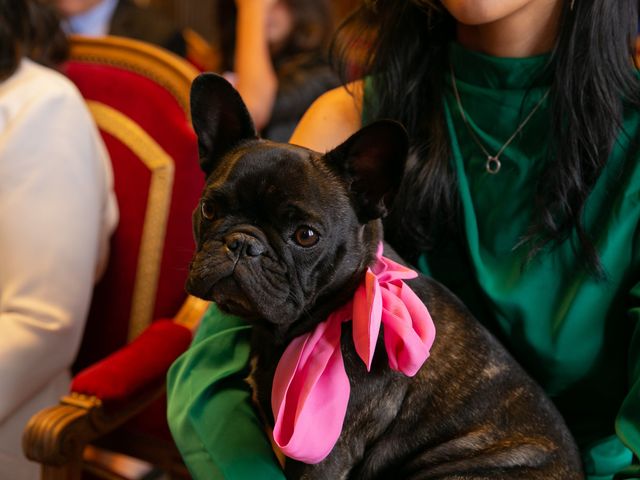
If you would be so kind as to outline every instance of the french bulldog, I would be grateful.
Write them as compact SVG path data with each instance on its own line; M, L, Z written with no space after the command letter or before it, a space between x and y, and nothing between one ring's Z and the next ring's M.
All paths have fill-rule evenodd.
M407 133L399 123L381 120L365 127L325 155L299 146L273 142L259 138L241 97L226 80L214 74L202 74L193 83L191 93L192 123L197 134L201 167L206 175L206 184L193 218L196 247L186 286L188 293L217 303L221 310L244 318L253 325L251 343L257 403L269 428L274 425L270 396L276 367L289 342L310 331L351 298L369 266L376 261L376 249L383 236L380 219L386 214L400 183L408 150ZM378 345L369 372L355 351L349 321L342 324L340 346L351 389L342 430L336 444L325 459L313 465L287 458L284 467L287 478L324 479L497 479L568 480L584 478L578 451L562 418L541 389L451 292L434 280L422 276L406 282L428 308L437 332L429 357L413 378L391 369L384 348ZM387 244L384 255L399 260Z

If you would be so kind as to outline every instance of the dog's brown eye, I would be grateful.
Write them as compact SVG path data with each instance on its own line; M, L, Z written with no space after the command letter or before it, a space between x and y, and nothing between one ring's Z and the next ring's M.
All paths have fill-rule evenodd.
M319 236L314 230L307 226L301 226L295 231L294 235L294 239L297 244L303 247L310 247L315 245L319 241Z
M201 206L201 211L202 215L205 219L210 221L214 219L215 215L215 209L212 203L206 201L202 201Z

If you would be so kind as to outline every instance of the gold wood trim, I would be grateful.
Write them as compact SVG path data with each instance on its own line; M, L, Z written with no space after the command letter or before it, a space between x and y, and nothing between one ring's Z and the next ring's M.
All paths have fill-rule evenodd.
M75 61L115 66L144 76L154 81L170 92L186 113L189 119L189 94L191 82L199 74L198 70L185 60L159 47L132 39L113 36L95 37L88 37L72 35L70 45L70 58Z
M222 61L220 49L215 49L197 32L189 28L184 28L182 33L186 43L187 51L187 59L191 56L200 64L199 66L204 68L207 71L220 71Z
M80 468L82 461L82 453L86 445L98 438L115 431L118 427L140 412L163 394L165 390L164 384L139 394L137 397L126 399L111 412L106 412L99 398L73 393L62 398L60 404L40 410L30 418L23 433L23 450L27 458L42 464L43 479L52 480L80 480Z
M151 179L136 272L129 327L128 340L131 341L151 323L154 308L172 192L174 176L174 163L171 157L136 123L121 113L107 105L94 101L87 101L88 106L99 127L118 139L134 152L151 172Z
M201 319L211 302L189 295L176 315L174 321L179 324L183 325L188 328L194 333L197 329Z

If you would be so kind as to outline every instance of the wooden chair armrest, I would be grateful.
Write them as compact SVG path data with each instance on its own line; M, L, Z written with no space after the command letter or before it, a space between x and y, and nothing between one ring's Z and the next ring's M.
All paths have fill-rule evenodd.
M68 480L79 478L83 451L86 445L95 439L112 431L134 416L164 393L164 384L162 386L139 395L125 404L121 404L112 412L106 412L101 401L96 397L82 395L74 393L63 397L58 405L41 410L31 418L26 427L23 437L23 449L26 457L43 465L43 478Z
M43 480L79 480L81 476L82 454L88 444L114 431L124 423L132 418L164 393L165 387L164 383L157 386L144 389L133 397L111 404L107 408L98 397L86 395L75 392L63 397L58 405L46 408L37 413L29 420L23 435L23 450L27 458L43 465ZM210 303L189 295L173 321L189 328L192 332L196 330L201 318L208 307Z

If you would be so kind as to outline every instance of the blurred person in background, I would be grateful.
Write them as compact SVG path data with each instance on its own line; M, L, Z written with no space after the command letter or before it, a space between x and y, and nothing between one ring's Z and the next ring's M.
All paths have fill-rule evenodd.
M0 479L22 480L39 478L39 468L23 456L21 442L24 426L34 413L55 403L69 388L69 369L80 343L94 283L106 263L109 237L117 222L118 214L112 186L112 174L108 155L82 98L72 83L58 72L34 62L30 57L46 65L54 65L64 57L65 37L51 8L34 0L0 0L0 346Z
M49 0L54 3L57 9L64 19L63 26L67 33L94 36L114 35L132 38L161 46L181 56L185 57L187 47L182 31L173 21L154 9L140 7L131 0Z
M287 141L300 118L310 104L324 92L338 85L339 81L326 60L326 48L333 32L333 22L330 2L326 0L219 0L217 16L220 48L222 53L222 69L226 78L236 87L246 104L258 130L263 137L278 141Z

